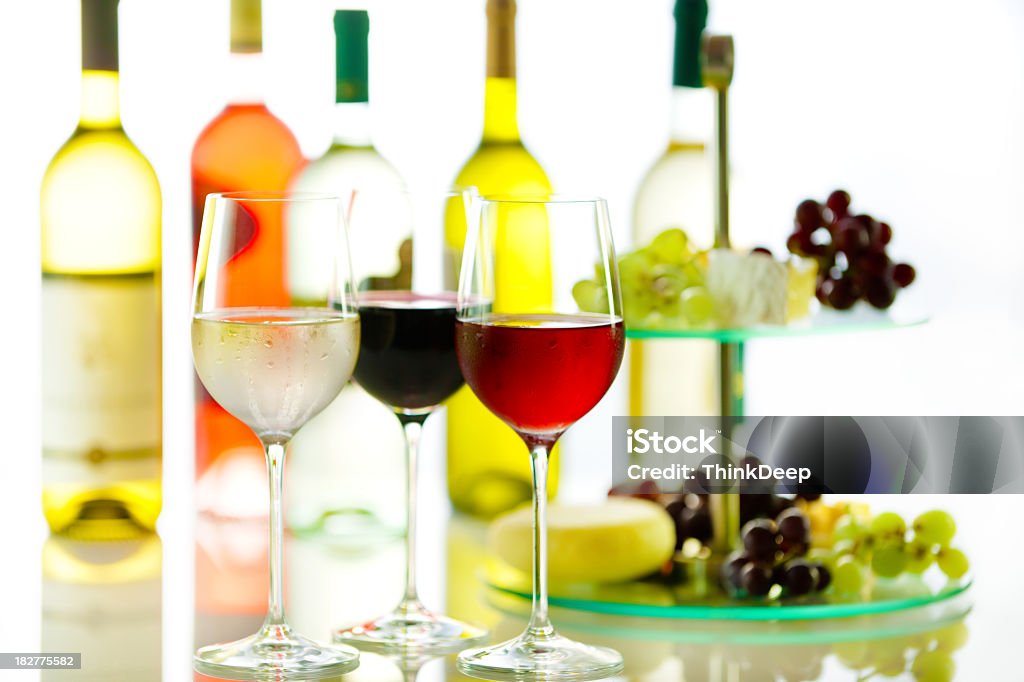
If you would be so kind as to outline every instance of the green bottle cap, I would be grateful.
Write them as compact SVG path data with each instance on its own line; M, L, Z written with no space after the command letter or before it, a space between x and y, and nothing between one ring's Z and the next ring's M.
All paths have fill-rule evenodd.
M707 0L677 0L674 12L676 23L674 54L673 85L694 88L703 88L700 53L701 49L701 37L706 26L708 10Z
M334 23L336 42L336 103L368 102L368 40L369 24L368 13L364 10L336 10L334 17Z
M82 24L82 70L118 71L118 0L82 0L81 6Z

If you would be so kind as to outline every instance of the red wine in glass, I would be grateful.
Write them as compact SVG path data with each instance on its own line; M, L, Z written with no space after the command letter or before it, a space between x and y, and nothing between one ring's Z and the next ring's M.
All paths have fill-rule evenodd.
M456 298L454 294L423 295L405 291L374 291L362 293L359 298L359 312L361 320L360 348L354 378L374 398L395 409L405 411L427 411L447 399L464 384L455 349Z
M605 394L616 376L624 352L624 327L622 321L607 315L523 314L507 315L496 314L459 321L456 325L456 342L459 363L466 381L480 400L495 414L522 435L556 437L591 410Z

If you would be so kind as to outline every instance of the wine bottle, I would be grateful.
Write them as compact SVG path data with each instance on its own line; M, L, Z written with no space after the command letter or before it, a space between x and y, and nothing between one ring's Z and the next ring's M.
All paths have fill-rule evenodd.
M196 140L191 157L193 237L193 262L197 253L205 200L208 193L249 190L284 190L304 161L295 135L265 105L262 94L262 17L260 0L231 0L231 58L224 82L231 93L228 105L207 125ZM196 379L195 384L196 506L201 512L233 517L265 517L268 507L263 448L251 430L220 407ZM282 307L290 304L280 256L283 230L272 222L264 221L259 232L251 235L225 267L238 271L259 272L259 277L237 276L239 281L260 281L267 291L262 300L271 301L276 295ZM229 296L225 306L238 304Z
M161 508L161 195L154 169L123 131L119 111L117 0L82 0L82 74L80 119L76 130L53 158L45 173L41 190L43 508L51 530L91 539L123 538L154 530Z
M636 194L633 217L633 237L636 247L647 245L658 233L671 228L683 228L696 248L711 248L714 240L713 161L706 145L711 133L713 101L709 92L702 87L700 60L701 36L705 27L708 9L707 0L677 0L675 7L675 32L671 132L667 148L646 174ZM716 380L718 362L715 342L699 340L631 341L629 358L630 378L629 403L630 415L678 414L683 415L715 414L718 410ZM685 383L686 390L680 390L680 379Z
M517 90L515 60L515 0L487 0L487 57L483 133L480 145L458 174L455 183L459 187L475 187L482 194L547 196L553 190L544 170L522 143L517 122ZM448 402L448 455L447 480L450 499L457 510L488 518L530 500L532 491L529 455L519 437L481 404L468 387L464 387ZM550 281L549 230L543 216L526 220L517 211L517 218L502 224L496 258L505 265L496 282L496 298L492 308L498 313L507 306L521 312L534 305L540 312L551 305L552 286L523 286L514 274L523 267L537 273L530 281L543 281L542 272ZM461 202L448 202L445 218L446 277L449 288L456 288L467 222ZM553 495L557 487L557 458L549 470L549 492Z
M404 532L404 509L390 501L404 496L404 439L391 411L351 381L329 407L305 425L292 442L286 496L288 524L297 531L317 534L335 543L352 544L378 543ZM357 192L351 206L349 238L357 287L379 289L409 289L412 270L412 209L398 171L373 147L370 132L368 61L369 16L365 10L339 10L334 13L335 47L335 93L333 142L324 155L304 168L292 185L296 191L325 192L345 197ZM311 233L309 240L297 239L287 247L300 260L304 252L324 249L324 242ZM303 292L300 270L290 273L292 292ZM321 292L310 291L300 294L316 299Z
M83 666L72 673L58 670L44 670L41 675L42 682L57 682L71 678L85 682L107 682L111 680L161 680L162 545L159 536L152 534L133 539L108 542L91 542L60 536L48 536L42 550L42 578L41 651L51 653L79 652Z

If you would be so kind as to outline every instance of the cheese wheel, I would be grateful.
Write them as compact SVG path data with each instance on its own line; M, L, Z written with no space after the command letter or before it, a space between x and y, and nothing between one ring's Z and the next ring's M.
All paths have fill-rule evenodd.
M615 497L599 505L583 506L564 506L553 504L548 507L548 543L549 577L554 582L606 583L633 580L651 574L672 557L675 544L675 529L671 519L662 506L643 499ZM488 544L491 552L516 569L528 573L532 572L532 508L526 507L511 512L495 520L489 529Z

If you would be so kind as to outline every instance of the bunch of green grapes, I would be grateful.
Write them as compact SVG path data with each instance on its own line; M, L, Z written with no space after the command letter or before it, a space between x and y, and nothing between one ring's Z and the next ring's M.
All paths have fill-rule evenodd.
M953 654L966 643L968 634L966 624L961 620L929 632L879 640L838 642L833 645L833 652L838 660L846 667L866 674L862 679L876 675L884 677L898 677L909 669L912 678L918 682L951 682L955 675L955 664Z
M831 552L833 585L835 593L849 596L861 594L870 573L882 578L893 578L905 572L921 575L934 564L951 580L958 580L966 574L969 568L968 559L962 551L951 546L956 530L956 524L951 515L941 509L921 513L909 527L901 516L892 512L885 512L867 522L850 515L839 520L833 532L833 546Z
M685 232L677 227L660 233L649 245L621 256L618 263L623 304L624 323L629 327L651 329L680 329L706 326L713 320L715 312L714 301L705 287L705 269ZM609 312L603 268L597 266L594 279L577 282L573 288L573 296L582 311L604 313Z

